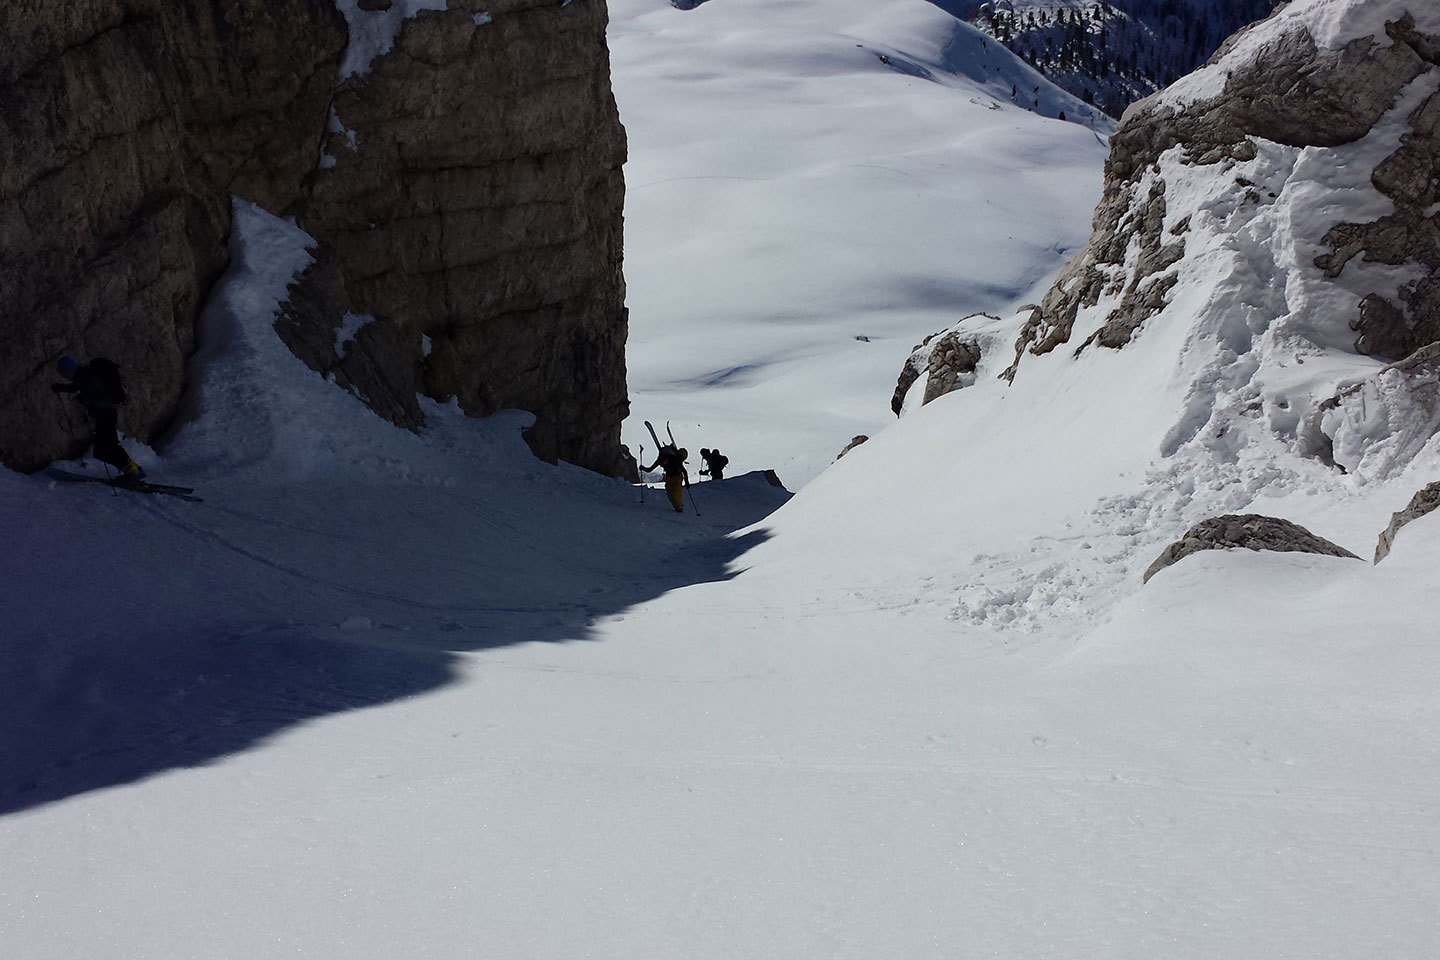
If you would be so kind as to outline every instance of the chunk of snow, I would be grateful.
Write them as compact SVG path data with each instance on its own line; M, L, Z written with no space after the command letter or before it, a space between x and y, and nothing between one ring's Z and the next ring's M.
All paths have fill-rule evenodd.
M340 356L345 350L344 343L353 342L361 327L374 320L374 316L346 313L336 333L335 340L335 353Z
M480 12L482 13L475 14L473 18L474 23L477 27L492 22L493 18L489 12Z
M339 76L342 81L351 76L367 74L375 58L391 51L405 20L415 17L422 11L442 11L448 9L447 0L395 0L388 10L365 11L359 8L357 0L334 0L336 7L346 18L349 28L349 40Z

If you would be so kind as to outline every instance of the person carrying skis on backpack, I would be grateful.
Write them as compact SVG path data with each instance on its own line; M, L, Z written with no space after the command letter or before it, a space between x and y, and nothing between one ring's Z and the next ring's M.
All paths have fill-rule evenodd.
M94 425L94 457L118 469L120 482L133 482L143 478L146 472L130 458L117 438L118 406L126 402L118 365L106 358L97 358L82 366L69 356L64 356L57 362L57 371L70 382L53 384L52 389L56 394L74 393Z
M712 450L705 448L701 448L701 455L706 464L706 468L700 471L701 476L707 476L716 481L723 479L723 471L730 461L717 449Z
M648 467L642 466L641 471L648 472L660 467L664 472L665 490L672 506L676 512L684 512L684 486L688 484L688 473L685 464L689 452L684 448L677 448L669 443L660 448L654 463Z

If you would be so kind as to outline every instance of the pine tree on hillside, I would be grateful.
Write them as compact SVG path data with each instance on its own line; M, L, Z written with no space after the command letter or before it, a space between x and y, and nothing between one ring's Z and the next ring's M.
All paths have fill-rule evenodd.
M987 2L978 8L972 22L1066 90L1116 117L1131 103L1199 67L1222 42L1238 28L1269 13L1272 0L1102 0L1073 9L1068 7L1046 8L1054 0L1009 0L1004 8Z

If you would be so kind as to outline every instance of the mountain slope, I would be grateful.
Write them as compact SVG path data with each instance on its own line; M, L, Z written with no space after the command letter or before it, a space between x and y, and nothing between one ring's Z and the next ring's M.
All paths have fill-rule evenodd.
M1379 566L1332 556L1212 549L1139 579L1164 542L1217 506L1284 514L1358 553L1439 464L1426 445L1384 476L1345 475L1269 436L1269 417L1162 449L1174 425L1199 418L1205 365L1244 340L1207 337L1205 294L1228 294L1258 326L1250 353L1266 387L1285 353L1266 339L1278 292L1237 267L1265 261L1280 239L1222 232L1263 216L1234 200L1234 180L1168 177L1176 205L1196 203L1194 270L1124 346L1026 353L1012 382L1001 380L1030 310L959 322L984 348L972 383L893 419L867 365L842 366L819 332L837 316L888 326L886 381L926 323L985 293L981 273L960 272L953 298L847 300L884 279L911 290L917 268L950 269L934 243L958 196L1004 195L1003 176L948 193L949 176L930 176L935 200L894 205L881 245L841 230L834 203L825 153L851 142L838 121L861 83L843 72L776 85L772 57L759 56L753 86L738 71L657 113L661 94L639 98L628 116L639 170L724 162L730 190L673 192L672 223L649 210L651 272L639 301L653 305L703 278L741 321L708 333L692 313L654 314L637 347L659 371L723 367L723 351L783 358L748 384L651 381L648 394L810 449L855 409L892 422L789 499L756 476L696 485L684 517L623 484L528 457L517 435L522 415L474 422L437 407L420 436L393 431L275 344L277 287L309 256L294 226L241 207L248 253L213 306L229 337L203 358L210 390L162 455L140 451L158 478L195 481L207 502L179 503L0 474L0 525L19 533L0 557L4 622L0 736L0 925L17 956L194 957L865 957L1343 958L1434 954L1439 844L1434 570L1440 561L1440 513L1414 519ZM1036 239L1051 201L1063 226L1087 186L1048 180L1042 161L1090 133L1015 111L1021 131L975 122L971 157L1032 155L1024 232L961 231L943 253L993 269L998 303L1043 283L1061 258ZM638 69L628 90L715 49L743 60L753 31L791 37L808 5L748 5L753 23L674 49L658 24L726 9L716 0L691 11L644 7L618 69ZM889 119L891 161L914 173L960 89L880 70L880 94L856 116ZM783 200L829 254L860 244L846 271L799 263L785 286L764 288L798 247L762 258L726 232ZM773 338L749 301L805 303L835 286L827 309ZM1358 365L1347 334L1297 368ZM1232 412L1250 384L1220 375L1209 389L1218 413ZM1076 308L1077 336L1105 326L1108 305ZM721 133L771 123L749 154ZM653 227L703 258L665 260ZM1079 180L1084 158L1062 157L1059 176ZM880 199L905 196L877 176Z
M633 413L624 433L632 448L650 443L639 421L673 421L678 439L689 447L719 446L739 469L775 468L790 487L799 487L822 470L851 437L883 427L888 415L873 399L888 392L895 354L923 334L974 310L1004 311L1030 299L1087 231L1105 145L1088 129L1039 117L1008 102L1013 80L1039 87L1052 116L1076 103L972 29L921 0L808 0L778 6L761 0L724 0L684 11L642 0L613 2L611 36L618 101L629 137L626 270L631 329L627 355Z

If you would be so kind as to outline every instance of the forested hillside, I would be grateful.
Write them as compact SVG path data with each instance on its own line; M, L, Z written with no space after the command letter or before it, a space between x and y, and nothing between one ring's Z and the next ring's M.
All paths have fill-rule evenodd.
M938 0L938 5L985 30L1064 89L1118 118L1129 104L1169 84L1199 66L1236 30L1269 14L1274 0L1121 0L1094 2L1087 0L1000 0L978 4L961 0ZM1025 91L1015 90L1016 102L1023 102Z

